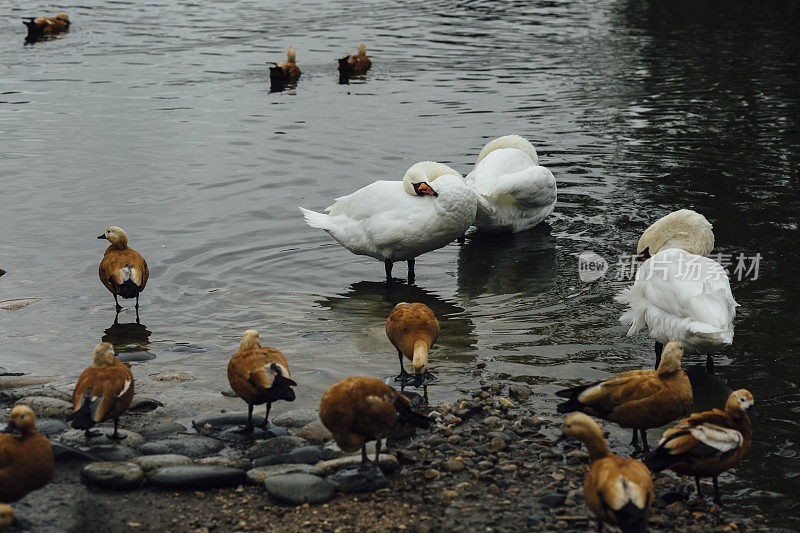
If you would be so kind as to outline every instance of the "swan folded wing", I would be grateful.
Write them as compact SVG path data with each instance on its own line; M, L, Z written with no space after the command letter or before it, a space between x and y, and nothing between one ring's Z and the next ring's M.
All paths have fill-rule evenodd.
M465 181L479 194L485 196L491 196L502 192L494 193L499 179L505 176L512 176L508 181L512 184L516 181L518 185L509 185L512 189L524 185L526 181L515 176L523 173L528 169L537 166L533 159L519 149L506 148L493 151L478 163L475 169L466 176Z
M348 195L336 199L335 203L325 209L331 216L344 215L351 219L361 219L368 218L389 209L395 208L399 202L412 198L403 188L402 182L396 181L378 180Z

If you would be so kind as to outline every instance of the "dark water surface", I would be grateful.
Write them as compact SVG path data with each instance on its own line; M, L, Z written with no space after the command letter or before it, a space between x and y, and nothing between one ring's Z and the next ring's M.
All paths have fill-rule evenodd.
M797 2L691 1L299 2L279 8L255 1L171 2L88 2L63 6L73 21L71 32L55 40L23 47L24 28L17 17L58 11L48 2L0 3L0 223L0 299L42 297L43 301L17 311L0 311L0 364L10 370L75 377L90 361L92 347L103 338L127 349L146 349L156 358L134 367L140 392L158 396L185 416L213 408L242 409L243 403L223 398L226 364L246 327L259 328L263 342L286 353L299 386L297 406L314 406L327 386L347 375L393 376L398 361L383 331L384 319L396 301L421 301L434 308L443 326L432 360L441 382L430 388L431 401L449 401L476 385L475 364L486 362L485 378L532 383L543 411L553 413L556 388L653 363L652 345L645 335L627 339L613 296L627 283L617 278L616 256L632 252L640 232L658 217L681 206L697 209L714 223L718 253L763 255L758 279L732 282L739 308L734 346L718 357L718 382L693 368L696 410L722 406L729 389L751 389L762 415L749 456L721 481L728 500L790 528L798 527L800 376L796 353L800 301L798 169L800 165L800 9ZM306 227L296 206L318 209L377 178L398 179L416 160L437 159L466 173L486 140L513 132L529 137L558 181L559 202L547 228L496 240L472 238L418 258L416 286L399 285L387 298L379 262L351 255L322 232ZM130 309L113 325L113 300L96 277L104 246L94 238L110 224L121 225L152 267L138 328ZM296 88L270 94L265 61L281 60L288 45L295 45L303 75ZM375 64L365 79L338 85L335 59L365 41ZM576 256L588 249L612 262L607 276L590 284L579 280ZM163 371L189 371L196 380L183 383L153 383L146 376ZM629 434L609 426L620 451Z

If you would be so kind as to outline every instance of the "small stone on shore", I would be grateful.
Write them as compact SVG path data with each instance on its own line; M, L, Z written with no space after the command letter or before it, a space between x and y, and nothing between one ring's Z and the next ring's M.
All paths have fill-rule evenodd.
M149 484L160 488L183 489L197 489L238 486L245 481L245 471L233 468L213 465L197 465L170 466L158 468L148 473L147 478Z
M243 470L247 470L251 469L252 465L250 461L244 458L220 456L212 456L197 460L197 464L223 466Z
M272 457L284 453L291 451L293 449L307 446L308 442L304 439L292 436L282 436L256 442L253 446L248 449L247 456L252 459L256 459Z
M153 455L174 454L185 455L192 458L197 458L206 457L219 451L224 447L224 443L219 440L207 437L198 436L196 437L177 437L157 440L149 442L142 446L140 450L144 455Z
M305 425L300 429L295 432L296 436L303 438L313 444L322 444L331 440L332 440L332 435L319 419L317 419Z
M217 428L228 426L245 426L248 420L248 412L239 412L237 413L212 413L193 420L193 425L198 428L203 428L206 426L218 427ZM255 426L260 426L264 420L262 416L253 415L252 421Z
M144 472L147 473L161 467L185 465L192 463L192 459L184 455L174 454L163 454L161 455L146 455L137 457L129 460L129 462L136 464L141 467Z
M95 457L97 461L116 462L125 462L132 458L140 456L142 454L131 448L123 445L115 444L106 444L91 447L86 450L86 452Z
M273 418L272 423L279 426L290 427L295 427L299 428L307 425L314 421L319 419L317 410L312 408L306 408L304 409L299 409L291 410L276 416Z
M331 473L344 468L356 467L361 464L362 459L360 455L353 455L320 462L316 464L326 473ZM385 472L389 473L393 472L399 468L399 462L394 456L382 453L379 457L379 464L381 469ZM373 455L370 460L375 457Z
M265 479L264 485L268 493L278 501L294 505L300 505L304 503L316 504L328 502L334 497L336 491L333 484L315 475L300 473L293 473L269 477Z
M37 418L51 418L64 419L73 412L72 404L64 400L43 396L32 396L19 399L14 405L25 405L31 408L34 412Z
M322 449L317 446L305 446L291 450L288 452L262 458L255 461L255 466L262 466L284 464L315 464L323 459L323 454Z
M97 462L86 465L81 472L82 478L90 485L102 488L117 490L131 490L139 486L143 478L143 471L138 465L127 462Z
M361 468L349 469L342 469L331 475L326 479L340 491L346 493L353 493L372 492L383 488L387 486L388 482L381 469L370 464L368 468L362 470Z
M282 475L292 473L304 473L314 475L323 475L322 469L314 465L306 464L275 464L273 465L256 467L247 471L246 475L248 484L259 485L263 483L266 478L278 475Z
M93 433L100 433L95 436L87 438L83 429L72 429L65 432L61 435L60 440L67 444L86 447L87 446L110 445L120 444L134 449L139 448L146 443L145 438L137 433L123 429L118 429L118 434L124 438L120 441L108 439L114 432L113 427L95 427L90 430Z

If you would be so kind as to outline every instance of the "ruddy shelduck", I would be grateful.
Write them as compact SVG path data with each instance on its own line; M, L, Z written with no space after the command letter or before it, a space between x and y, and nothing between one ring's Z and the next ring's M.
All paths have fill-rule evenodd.
M283 85L297 80L301 75L301 71L296 62L296 53L294 47L290 46L287 50L287 61L281 64L275 63L270 68L270 79L272 84L277 85Z
M338 60L339 64L338 69L341 77L345 78L354 75L361 75L366 73L370 68L372 63L370 58L366 55L366 47L363 43L358 46L356 54L347 55Z
M682 475L694 475L698 497L703 498L700 483L700 477L713 477L714 501L721 505L718 483L718 475L730 468L740 460L750 448L753 430L748 414L757 415L752 394L743 388L732 393L727 400L724 411L717 409L693 414L665 432L657 447L646 463L655 471L660 471L668 468Z
M53 17L39 17L37 18L31 17L23 21L27 28L28 34L25 40L32 41L48 36L54 35L68 30L70 26L70 22L67 14L62 12Z
M603 381L559 391L555 395L569 399L557 406L557 412L564 413L578 411L616 423L623 427L634 429L631 446L638 447L637 431L641 434L645 451L650 449L645 430L662 426L688 414L693 402L692 388L689 379L681 367L681 359L684 352L680 342L672 341L667 344L664 350L664 356L657 370L636 370L618 373Z
M619 457L609 450L597 423L584 413L576 413L568 416L564 423L564 434L562 438L568 437L577 438L584 443L589 453L591 464L584 481L584 493L587 505L599 520L598 531L602 532L604 523L618 526L624 532L646 532L650 508L654 499L654 486L649 469L641 462L635 459Z
M362 454L361 469L369 468L366 447L366 443L373 440L377 441L375 461L375 467L378 464L382 439L393 434L398 430L413 426L427 428L431 422L429 418L412 410L412 404L407 398L388 385L377 379L366 377L348 377L329 387L321 399L319 410L319 417L323 424L332 434L338 446L346 452L353 452L361 448Z
M107 419L114 419L114 433L107 438L120 441L126 437L118 435L119 417L128 409L134 396L134 377L129 367L115 357L113 347L110 343L102 342L93 349L93 364L81 373L73 393L73 412L68 418L72 423L73 428L84 429L87 438L98 436L99 432L91 432L90 428Z
M261 427L267 427L269 415L272 403L278 400L294 401L295 395L293 388L298 384L292 380L287 360L279 350L271 347L261 347L257 330L251 329L244 332L239 350L231 357L227 369L228 380L235 393L248 404L248 423L241 431L252 432L254 428L252 417L254 405L266 404L266 414Z
M11 410L8 425L0 436L0 502L10 503L20 499L30 492L46 485L53 477L55 463L52 447L48 439L36 431L34 411L25 405L18 405ZM8 434L14 431L18 433Z
M406 383L413 380L414 386L420 386L424 381L435 379L428 369L428 357L430 349L437 339L439 332L439 323L433 311L423 303L399 303L392 310L387 319L385 330L388 338L397 350L401 369L400 373L394 380ZM413 378L403 367L403 356L412 361L413 369Z
M136 309L139 309L139 295L144 289L149 277L149 271L146 261L138 252L128 247L128 238L126 233L122 228L110 225L98 239L107 239L110 243L99 266L99 276L101 281L114 296L117 312L123 310L118 301L118 296L128 299L136 298Z

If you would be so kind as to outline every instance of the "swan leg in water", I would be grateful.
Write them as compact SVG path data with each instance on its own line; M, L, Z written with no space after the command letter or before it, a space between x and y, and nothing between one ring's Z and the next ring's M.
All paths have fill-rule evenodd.
M658 342L655 342L655 346L654 347L656 359L655 360L655 369L657 370L660 364L662 352L663 352L664 345Z
M386 277L387 282L391 284L391 275L393 264L391 260L386 259L384 262Z
M414 265L415 267L415 259L412 258L407 261L408 265L408 283L411 284L414 282L415 274Z

